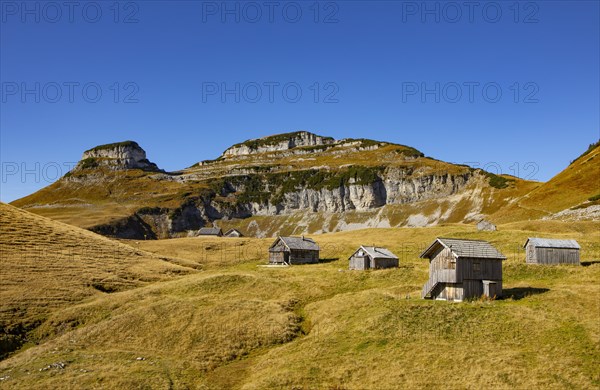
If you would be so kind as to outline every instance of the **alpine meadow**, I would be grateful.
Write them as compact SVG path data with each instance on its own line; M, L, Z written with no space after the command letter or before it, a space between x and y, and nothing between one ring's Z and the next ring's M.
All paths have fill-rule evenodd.
M586 0L483 2L423 1L104 1L60 2L0 1L0 389L398 390L402 389L600 389L600 3Z

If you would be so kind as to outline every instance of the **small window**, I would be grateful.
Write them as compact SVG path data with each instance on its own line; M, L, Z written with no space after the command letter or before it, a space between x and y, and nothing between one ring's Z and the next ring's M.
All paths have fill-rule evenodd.
M473 272L480 272L481 270L480 262L476 261L477 262L473 262Z
M449 269L456 269L456 259L452 258L454 259L451 259L449 265Z

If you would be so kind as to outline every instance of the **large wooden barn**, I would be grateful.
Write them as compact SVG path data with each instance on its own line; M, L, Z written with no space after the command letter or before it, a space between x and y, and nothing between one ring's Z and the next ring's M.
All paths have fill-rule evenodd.
M507 258L498 251L489 243L485 241L444 238L438 238L419 256L430 260L429 272L429 279L422 289L422 297L441 300L460 301L465 299L479 297L483 295L493 298L502 296L502 261Z
M370 246L360 246L349 259L349 269L354 270L358 270L377 269L398 267L399 261L398 257L385 248Z
M528 238L524 245L526 252L526 263L531 264L548 264L552 265L559 264L580 264L580 245L573 239L567 240L539 238Z
M319 263L319 254L320 248L313 239L303 237L283 237L279 236L269 248L269 263L274 264L296 264Z

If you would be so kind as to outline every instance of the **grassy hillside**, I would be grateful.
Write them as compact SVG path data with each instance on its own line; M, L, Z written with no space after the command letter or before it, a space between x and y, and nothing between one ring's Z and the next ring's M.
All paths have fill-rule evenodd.
M547 182L540 185L507 208L500 210L494 217L499 221L505 222L523 219L544 217L557 212L580 205L598 204L597 199L600 195L600 144L593 145L583 154L575 160L564 170Z
M471 226L456 224L428 228L370 229L312 236L322 245L322 264L281 268L263 268L271 239L188 238L139 242L140 249L155 256L174 256L201 267L204 271L120 292L101 294L85 301L54 309L36 331L41 343L0 362L0 387L21 388L162 388L251 389L385 389L413 387L534 388L598 388L600 384L600 328L600 243L598 239L599 222L564 223L556 221L535 221L501 225L499 232L478 232ZM420 300L419 292L427 277L427 262L417 256L436 236L488 239L509 258L504 262L504 284L506 299L492 301L478 300L460 303ZM581 243L583 266L525 266L522 245L527 236L575 238ZM347 258L360 243L386 246L400 256L400 269L361 272L347 270Z
M185 196L202 191L207 186L196 183L180 183L168 180L159 181L155 178L156 174L139 170L117 171L112 171L104 169L93 170L71 174L68 179L62 179L28 196L12 202L14 206L25 208L30 212L83 228L87 228L126 217L143 207L156 207L175 208L185 200Z
M192 272L192 268L173 264L172 256L157 256L105 238L90 232L64 224L0 203L0 357L16 348L25 340L32 340L30 332L43 322L52 311L111 293L130 289ZM181 259L181 264L194 265Z

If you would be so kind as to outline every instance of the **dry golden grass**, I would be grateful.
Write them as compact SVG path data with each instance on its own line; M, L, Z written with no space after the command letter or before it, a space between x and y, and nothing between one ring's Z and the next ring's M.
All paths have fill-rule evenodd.
M201 272L109 294L99 293L80 302L53 308L34 333L40 343L0 362L1 388L116 388L297 389L382 389L436 387L479 388L597 388L600 384L600 251L599 222L562 224L553 220L500 225L498 232L477 232L472 225L452 224L428 228L370 229L313 236L322 247L322 264L281 268L258 267L266 262L266 250L273 239L188 238L139 242L140 252L186 259L189 265L202 265ZM509 257L504 266L505 300L454 303L420 300L420 288L427 278L427 262L418 258L419 252L437 236L488 239ZM525 266L522 242L531 235L576 238L581 243L584 266ZM368 272L347 271L347 258L359 244L389 246L401 259L400 268ZM67 363L63 369L51 364Z
M584 203L591 197L600 194L600 145L588 153L572 162L567 168L558 174L549 181L538 186L529 192L525 192L523 197L517 202L505 208L501 209L494 215L495 219L501 222L509 222L528 219L536 219Z
M170 263L166 257L162 259L149 253L119 243L93 233L23 211L0 202L0 326L3 330L0 340L2 347L1 354L11 350L19 344L25 332L34 328L42 322L51 311L111 292L134 288L153 282L169 279L182 274L190 273L194 269ZM181 264L186 264L186 260L180 260Z

